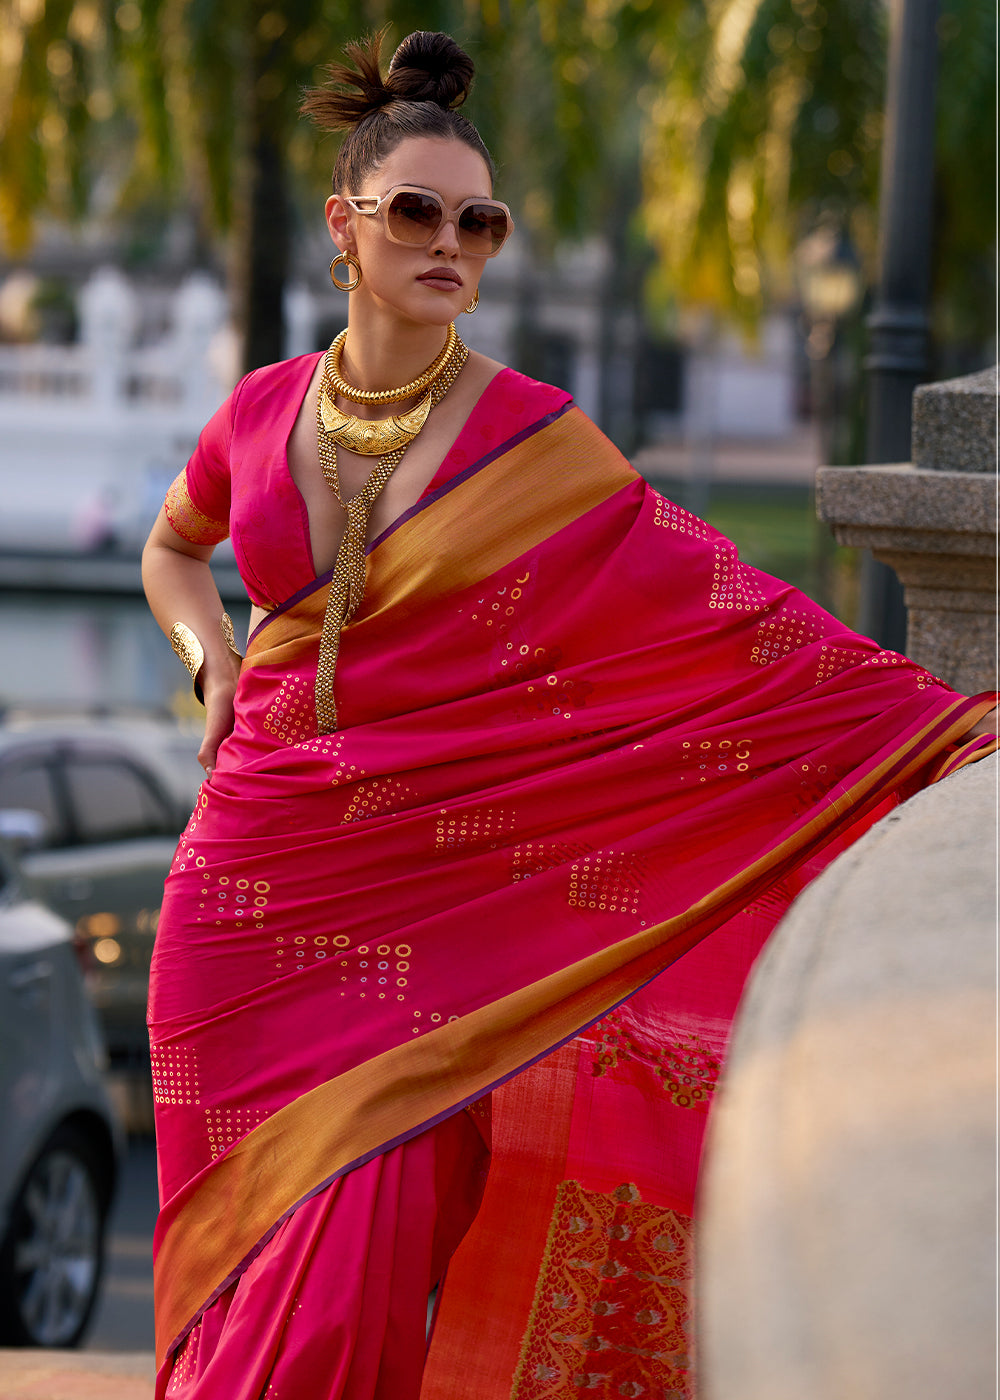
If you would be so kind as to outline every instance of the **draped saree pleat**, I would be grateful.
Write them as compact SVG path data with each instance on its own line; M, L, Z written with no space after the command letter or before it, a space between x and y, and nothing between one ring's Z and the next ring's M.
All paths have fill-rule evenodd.
M150 1020L163 1204L155 1245L159 1395L324 1400L415 1397L424 1363L423 1308L479 1204L493 1089L498 1166L483 1208L442 1287L424 1395L566 1400L583 1386L612 1396L687 1386L680 1263L671 1277L649 1264L679 1258L690 1221L701 1135L740 988L753 958L793 891L879 808L988 747L962 737L993 701L960 697L918 667L848 630L796 591L742 564L729 541L652 490L564 395L506 374L476 408L477 447L369 550L366 598L341 637L335 682L339 730L318 734L313 697L329 577L316 578L282 599L252 637L238 690L236 724L180 844L164 897L151 980ZM573 1260L572 1241L590 1234L616 1246ZM483 1376L463 1364L478 1349ZM497 1321L477 1339L475 1317Z

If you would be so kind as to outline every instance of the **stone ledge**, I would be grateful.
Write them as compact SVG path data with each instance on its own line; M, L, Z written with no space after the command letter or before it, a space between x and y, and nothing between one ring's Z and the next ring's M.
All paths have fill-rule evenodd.
M109 1353L31 1349L0 1349L0 1395L3 1400L152 1400L154 1393L155 1365L152 1353Z
M913 398L912 450L914 464L925 469L988 473L995 471L997 460L997 370L995 366L974 374L917 388Z
M702 1187L698 1309L703 1400L940 1400L940 1396L985 1397L994 1394L994 1259L995 863L997 760L994 755L914 797L832 864L792 907L751 978L711 1126Z
M990 687L995 681L995 646L991 630L996 618L997 480L993 475L919 469L907 463L865 467L821 468L817 474L817 509L841 544L870 549L875 557L894 569L903 585L909 615L905 654L962 692L973 694Z
M996 541L994 536L981 533L958 534L932 530L906 529L896 526L883 526L839 524L833 527L837 542L846 546L871 549L879 558L896 568L895 561L886 557L890 551L929 558L954 557L957 565L968 567L968 560L991 559L996 558Z
M907 463L874 466L822 467L817 470L817 511L839 536L842 528L865 526L904 532L918 542L921 535L933 536L932 552L938 552L941 537L959 536L948 552L960 547L963 537L971 537L989 553L996 554L997 483L995 477L958 471L925 470Z

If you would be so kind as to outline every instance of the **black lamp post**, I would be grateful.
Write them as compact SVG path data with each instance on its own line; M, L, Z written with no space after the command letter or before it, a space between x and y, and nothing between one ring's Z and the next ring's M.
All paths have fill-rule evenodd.
M909 461L913 389L929 377L929 302L938 0L892 0L886 118L882 153L878 269L874 307L869 319L867 462L872 464ZM905 645L905 613L901 586L892 570L866 556L862 568L860 630L898 651Z
M834 225L821 225L803 239L796 252L796 273L802 305L809 328L805 351L810 362L810 390L813 410L820 432L820 453L823 464L831 464L837 415L838 333L841 323L857 306L863 290L861 270L854 250L846 234Z

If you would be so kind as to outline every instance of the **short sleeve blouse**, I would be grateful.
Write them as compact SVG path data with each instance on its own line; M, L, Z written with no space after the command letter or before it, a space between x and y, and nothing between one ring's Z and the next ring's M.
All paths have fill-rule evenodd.
M288 467L287 444L320 355L312 354L259 369L244 377L202 431L191 459L169 489L165 503L166 517L178 535L195 544L213 545L231 535L238 568L252 602L269 610L311 583L316 578L305 503ZM486 387L418 503L404 514L409 518L516 434L569 401L569 394L504 368Z

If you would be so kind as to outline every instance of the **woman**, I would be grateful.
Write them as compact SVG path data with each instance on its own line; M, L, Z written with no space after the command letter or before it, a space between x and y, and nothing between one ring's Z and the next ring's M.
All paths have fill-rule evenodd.
M464 349L449 328L477 303L480 275L513 226L492 192L492 163L475 129L453 109L470 87L472 62L447 36L415 33L402 43L383 81L375 40L304 105L324 127L348 127L326 208L337 284L350 288L346 345L251 373L210 422L154 528L143 561L149 603L205 694L204 786L168 879L151 977L150 1022L163 1208L157 1234L158 1394L209 1400L411 1400L427 1397L683 1394L685 1242L704 1114L751 957L798 886L881 806L987 748L991 700L969 700L842 626L793 590L741 564L729 542L652 491L562 393ZM241 665L207 567L213 545L230 533L255 612ZM490 1134L490 1091L499 1085L490 1191L442 1294L426 1370L426 1304L481 1203Z

